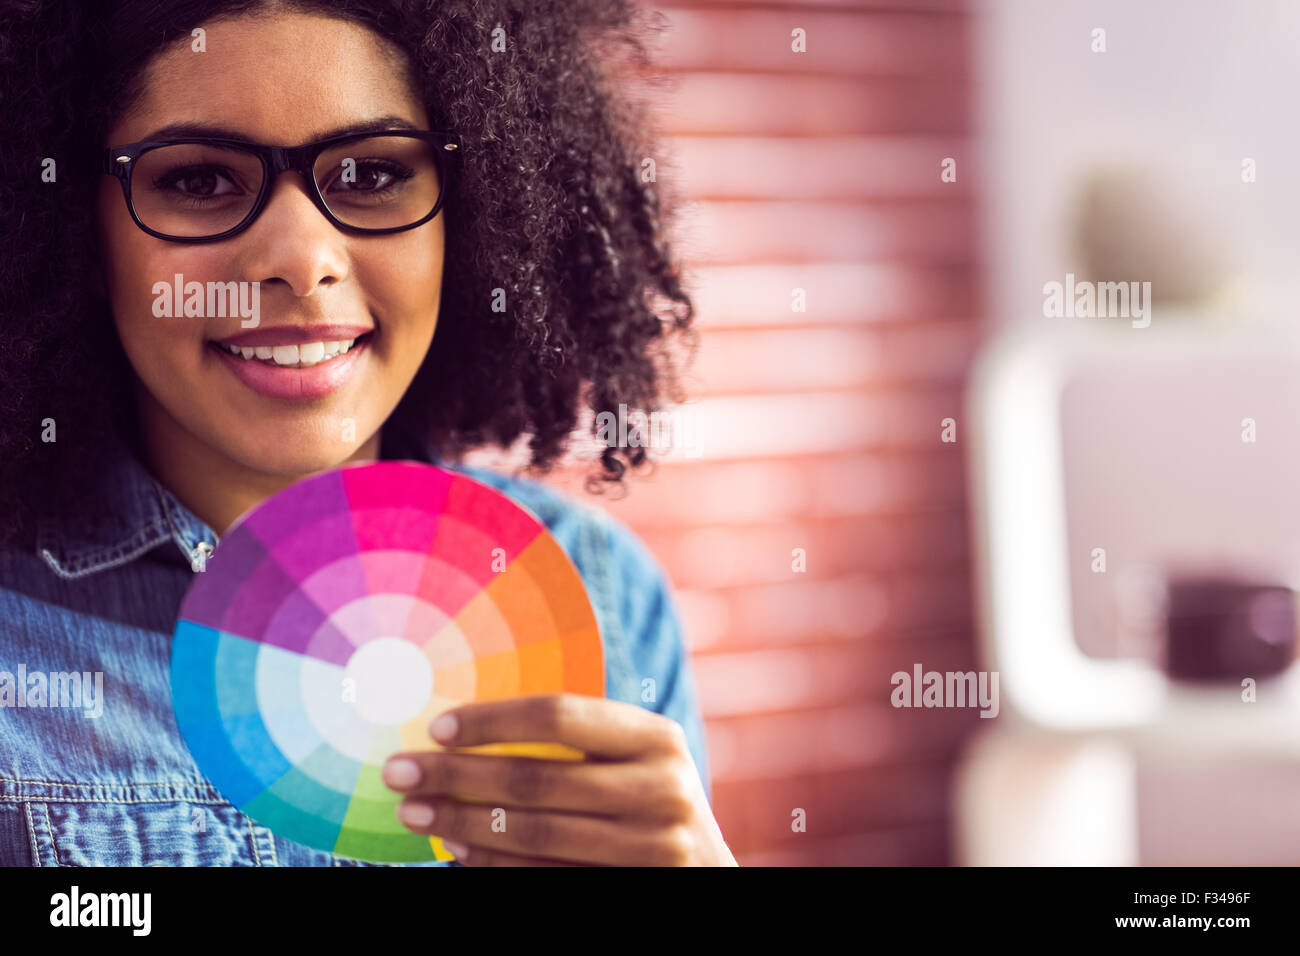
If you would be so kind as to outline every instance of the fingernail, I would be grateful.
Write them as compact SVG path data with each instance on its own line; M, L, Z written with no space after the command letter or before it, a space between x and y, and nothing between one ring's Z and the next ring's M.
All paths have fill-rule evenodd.
M407 825L415 827L427 827L433 822L435 815L433 808L423 803L404 802L398 805L397 814L400 821Z
M459 724L458 718L453 714L444 714L435 720L430 729L431 734L439 741L445 743L451 742L458 732Z
M443 840L442 842L445 849L457 858L462 858L467 855L468 849L466 845L448 840Z
M392 789L408 789L419 782L421 775L420 765L409 759L392 759L385 764L382 775L385 783Z

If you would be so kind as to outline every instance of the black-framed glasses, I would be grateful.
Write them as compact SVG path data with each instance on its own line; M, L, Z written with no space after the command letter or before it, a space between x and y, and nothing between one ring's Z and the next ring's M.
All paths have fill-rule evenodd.
M279 147L213 137L187 137L115 146L105 149L103 171L118 178L132 219L146 234L175 242L208 242L229 238L249 227L266 206L276 177L289 170L302 174L311 200L329 221L347 232L380 235L416 228L435 217L442 205L453 153L461 145L455 134L443 131L396 130L334 137L296 147Z

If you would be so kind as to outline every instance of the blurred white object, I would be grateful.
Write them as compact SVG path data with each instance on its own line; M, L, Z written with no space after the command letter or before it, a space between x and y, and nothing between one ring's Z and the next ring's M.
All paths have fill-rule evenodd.
M980 356L967 397L982 667L1000 672L1003 715L991 736L973 747L958 784L959 843L967 863L986 865L1020 862L1126 865L1137 860L1135 762L1145 757L1204 766L1249 761L1300 765L1300 670L1295 663L1281 676L1259 683L1249 704L1235 683L1190 686L1169 680L1155 661L1084 653L1078 625L1110 629L1085 641L1117 655L1127 651L1119 625L1154 577L1181 568L1226 570L1296 586L1300 555L1300 342L1292 328L1263 325L1229 330L1177 321L1165 309L1146 330L1107 320L1059 320L1009 328ZM1093 838L1080 843L1067 833L1045 836L1077 812L1080 799L1094 809L1079 819ZM1094 545L1107 548L1106 573L1090 573L1089 558ZM1076 614L1080 593L1112 613ZM1254 442L1241 441L1245 417L1258 428Z
M992 732L979 736L964 756L956 775L961 822L955 853L958 865L1058 866L1063 865L1134 865L1138 864L1137 771L1132 753L1126 748L1101 738L1063 743L1047 738Z
M1150 661L1088 656L1080 646L1073 606L1081 588L1095 583L1117 598L1116 585L1176 567L1231 569L1269 580L1295 581L1300 564L1300 507L1291 503L1300 481L1300 360L1296 335L1267 327L1228 333L1159 320L1146 330L1104 325L1109 320L1046 322L1038 332L1020 326L989 345L972 376L969 411L982 649L989 668L999 670L1005 703L1017 717L1042 729L1063 732L1123 731L1133 742L1156 733L1162 747L1184 738L1199 751L1217 747L1300 755L1300 672L1294 667L1269 687L1287 687L1288 692L1260 694L1256 704L1244 705L1234 684L1199 689L1173 683ZM1074 528L1088 539L1070 542L1065 420L1090 430L1074 479ZM1106 574L1089 575L1088 558L1093 544L1107 547ZM1262 436L1250 444L1240 440L1242 417L1255 417ZM1123 513L1103 534L1086 518L1111 518ZM1083 413L1065 415L1071 404Z

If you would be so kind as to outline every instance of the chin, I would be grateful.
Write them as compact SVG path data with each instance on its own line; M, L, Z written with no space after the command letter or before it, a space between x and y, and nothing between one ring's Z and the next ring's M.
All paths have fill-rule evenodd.
M359 446L317 435L313 438L300 441L288 440L274 441L251 448L230 449L230 456L256 471L287 477L303 476L339 467L356 452Z

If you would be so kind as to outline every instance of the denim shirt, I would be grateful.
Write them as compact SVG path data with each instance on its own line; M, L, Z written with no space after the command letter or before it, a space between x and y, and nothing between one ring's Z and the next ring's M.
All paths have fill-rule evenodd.
M168 656L180 604L204 555L221 546L216 535L150 474L125 442L108 442L98 487L87 489L82 508L39 523L34 546L0 551L0 669L33 693L46 674L89 674L81 707L36 707L35 698L0 706L0 865L78 866L201 865L365 865L284 839L240 813L205 778L188 751L172 713ZM616 519L534 482L438 460L421 445L384 435L382 459L426 461L470 476L503 492L538 516L573 561L585 584L603 639L607 696L666 715L682 725L707 795L711 794L701 718L680 628L663 572L643 544ZM90 694L96 673L102 673L102 692Z

